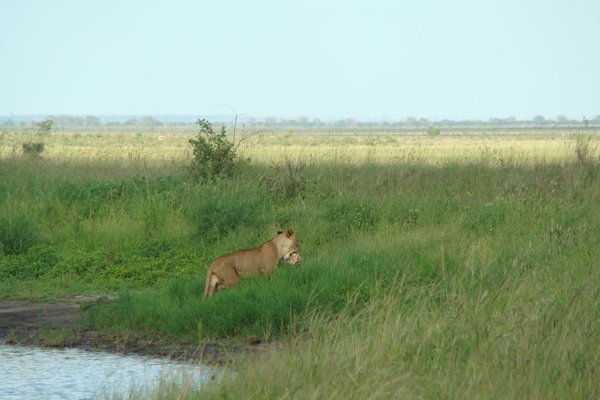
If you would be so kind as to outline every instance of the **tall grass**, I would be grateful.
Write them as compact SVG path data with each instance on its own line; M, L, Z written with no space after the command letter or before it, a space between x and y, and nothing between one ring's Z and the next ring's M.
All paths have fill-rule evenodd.
M463 282L471 280L470 271L465 270L430 285L416 285L407 277L394 280L393 289L377 290L371 300L357 312L353 302L332 321L320 314L313 314L306 324L307 332L284 351L273 351L257 360L250 360L241 366L235 376L201 394L189 393L189 398L358 398L362 399L417 398L595 398L600 394L595 378L600 371L598 356L599 325L597 301L598 273L589 269L581 273L585 278L567 285L547 273L512 274L500 283L483 291L474 290Z
M376 228L343 238L332 238L316 258L300 269L277 273L277 279L291 278L279 295L300 285L302 294L310 293L308 304L291 318L287 329L295 335L283 351L274 349L263 356L236 364L236 374L203 391L183 390L176 393L183 398L357 398L364 399L413 398L597 398L600 394L596 379L600 371L599 242L600 212L596 206L599 194L597 183L591 184L578 168L554 165L511 168L503 173L473 165L464 168L453 166L435 171L417 169L415 185L405 186L404 195L421 199L420 203L407 205L409 217L376 224ZM277 284L271 280L262 287L248 285L239 292L241 301L251 299L256 308L246 309L247 315L275 310L275 301L265 304L255 297L267 292L267 297L277 296ZM215 299L214 314L229 315L229 308ZM300 276L300 270L308 271L308 277ZM437 212L439 208L447 210L447 215ZM306 280L316 279L305 288ZM243 327L252 323L239 321Z

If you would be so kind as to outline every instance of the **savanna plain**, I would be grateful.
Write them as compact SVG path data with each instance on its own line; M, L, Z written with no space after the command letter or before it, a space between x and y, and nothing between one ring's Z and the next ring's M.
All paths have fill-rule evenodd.
M197 386L164 382L151 398L302 399L482 398L549 399L600 398L600 161L595 130L564 131L445 132L433 138L418 132L269 132L247 138L238 149L242 159L231 177L203 180L191 179L188 169L192 134L165 129L160 132L54 132L41 138L20 131L0 133L0 300L49 301L80 295L108 294L115 300L89 306L77 327L56 334L55 342L86 331L101 332L108 337L192 344L244 341L251 335L274 344L259 354L235 356L218 383ZM301 242L303 262L299 267L283 265L268 277L255 277L202 302L205 272L211 259L233 250L254 247L271 238L278 228L294 228ZM38 155L23 155L22 142L43 141L46 148Z

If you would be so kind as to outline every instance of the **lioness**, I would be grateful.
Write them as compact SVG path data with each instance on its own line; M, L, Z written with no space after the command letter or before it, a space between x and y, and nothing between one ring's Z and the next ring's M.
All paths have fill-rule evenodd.
M299 243L295 234L291 228L286 231L278 231L277 236L261 245L257 248L251 249L241 250L221 256L212 261L209 266L207 271L204 298L211 296L219 290L237 285L242 277L248 276L258 272L266 276L275 269L281 259L290 264L295 265L301 262Z

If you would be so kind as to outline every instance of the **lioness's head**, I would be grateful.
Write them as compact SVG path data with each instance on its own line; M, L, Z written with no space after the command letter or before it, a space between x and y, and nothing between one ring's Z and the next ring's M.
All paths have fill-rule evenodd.
M302 260L300 254L300 246L297 237L292 229L288 229L287 231L278 231L278 236L280 236L283 240L280 248L283 255L282 259L287 263L293 265L300 264Z

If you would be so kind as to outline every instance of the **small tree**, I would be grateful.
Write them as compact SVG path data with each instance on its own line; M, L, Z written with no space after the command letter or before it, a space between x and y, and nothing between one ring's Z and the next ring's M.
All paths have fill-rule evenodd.
M53 126L54 122L55 121L49 120L43 120L45 121L40 121L35 123L35 126L38 128L36 133L39 135L45 135L49 134Z
M200 129L199 133L195 139L190 139L189 142L192 146L193 156L192 162L190 166L190 173L196 180L212 179L223 176L227 177L232 175L236 164L238 160L237 147L235 143L227 138L225 127L223 125L219 132L215 132L211 123L204 119L199 119L197 123Z
M24 154L30 156L38 156L44 151L45 145L43 142L39 141L39 142L32 141L30 142L22 143L22 149ZM34 123L37 128L36 134L41 137L48 135L53 127L54 121L50 120L45 120Z

